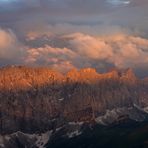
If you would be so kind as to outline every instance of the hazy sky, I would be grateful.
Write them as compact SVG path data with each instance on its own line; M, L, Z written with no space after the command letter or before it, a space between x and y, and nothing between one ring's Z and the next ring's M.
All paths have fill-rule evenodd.
M130 67L134 69L140 76L148 75L148 7L148 0L0 0L0 66L15 64L20 64L40 66L49 66L62 71L66 71L74 67L78 68L87 67L93 67L100 71L105 70L111 67L125 68Z

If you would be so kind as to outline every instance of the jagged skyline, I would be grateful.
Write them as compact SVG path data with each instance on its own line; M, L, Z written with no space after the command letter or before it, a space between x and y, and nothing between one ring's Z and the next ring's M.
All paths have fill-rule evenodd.
M34 68L22 66L17 67L6 67L0 69L0 86L1 114L1 124L0 128L3 133L12 133L17 131L30 132L41 131L50 130L54 129L52 123L57 127L61 127L63 123L70 122L83 122L90 123L94 121L101 124L109 124L116 119L116 117L123 115L129 115L129 118L138 121L144 121L147 112L148 98L148 94L147 90L148 86L148 79L142 80L137 78L131 69L123 70L125 71L114 70L107 73L101 74L97 73L95 69L89 68L78 70L75 69L71 71L64 75L59 72L52 70L48 68ZM113 111L116 114L111 115L112 118L104 118L101 116Z

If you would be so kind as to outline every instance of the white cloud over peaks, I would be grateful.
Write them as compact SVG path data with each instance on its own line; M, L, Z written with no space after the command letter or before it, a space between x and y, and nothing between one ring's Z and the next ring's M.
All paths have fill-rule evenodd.
M103 60L110 63L115 65L117 67L124 67L122 68L129 67L135 67L140 64L144 63L148 63L148 39L145 39L143 38L130 35L120 34L107 36L101 37L95 37L77 33L79 34L75 34L68 36L71 47L74 51L80 55L92 60Z
M9 30L0 29L0 60L11 60L15 61L17 57L18 58L21 54L21 50L22 46L21 45L18 41L15 35L12 31L8 29Z
M113 65L116 67L121 68L125 68L129 67L134 68L141 67L144 65L148 64L148 39L143 38L130 35L123 34L123 33L105 36L98 37L80 33L76 33L72 34L66 35L59 37L57 43L57 36L52 42L56 42L56 46L54 47L53 47L49 45L45 45L44 47L36 48L28 48L27 52L28 56L26 58L25 63L39 65L47 65L61 71L66 71L72 68L77 67L77 68L88 67L102 68L106 68L106 64ZM59 42L63 42L63 41L67 43L65 48L59 46L58 48L58 41Z
M113 56L112 54L113 54L112 48L102 40L95 37L93 37L91 36L78 33L79 34L74 34L72 35L70 40L69 43L71 44L71 48L81 56L82 56L93 59L97 59L102 60L107 58Z
M0 48L7 48L11 46L11 45L15 43L16 39L15 35L9 30L7 31L0 29Z
M26 64L39 65L47 65L55 69L57 69L61 71L65 71L69 70L74 67L71 62L74 60L77 55L71 50L67 48L55 48L48 45L44 46L46 47L36 48L32 48L27 50L28 55L25 61Z

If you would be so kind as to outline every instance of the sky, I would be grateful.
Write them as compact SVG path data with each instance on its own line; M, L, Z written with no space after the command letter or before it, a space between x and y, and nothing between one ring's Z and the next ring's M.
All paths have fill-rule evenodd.
M0 0L0 66L13 65L45 66L65 72L73 68L79 68L77 69L88 67L96 68L98 71L102 72L114 67L119 68L133 68L137 75L141 77L148 75L148 7L148 0Z

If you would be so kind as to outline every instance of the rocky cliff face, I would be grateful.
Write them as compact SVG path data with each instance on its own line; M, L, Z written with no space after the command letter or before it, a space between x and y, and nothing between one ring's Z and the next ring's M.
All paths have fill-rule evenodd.
M53 130L67 122L73 121L94 122L97 117L105 115L107 110L112 110L120 108L129 109L136 107L144 110L148 105L148 84L146 80L141 80L137 78L134 74L131 69L123 70L113 70L107 73L103 74L97 73L95 69L88 68L79 70L74 69L64 75L60 73L50 69L46 68L32 68L21 66L16 67L6 67L0 69L0 132L4 134L7 133L11 133L16 131L20 131L32 133L36 131L40 131Z

